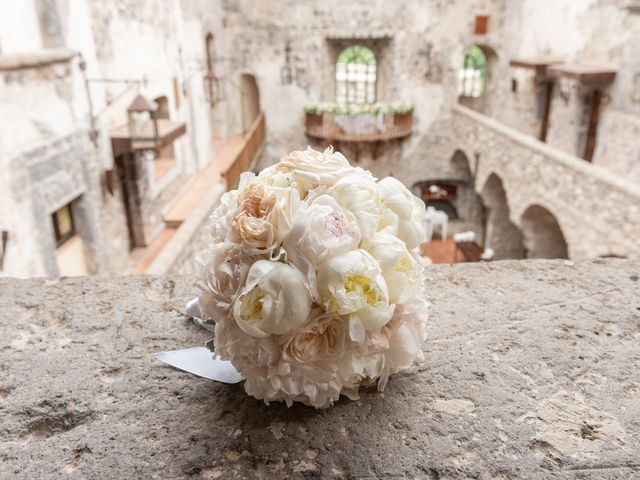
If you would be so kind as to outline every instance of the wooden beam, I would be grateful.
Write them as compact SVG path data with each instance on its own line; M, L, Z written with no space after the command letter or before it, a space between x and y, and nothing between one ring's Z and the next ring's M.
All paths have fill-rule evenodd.
M593 155L595 151L597 130L602 94L601 90L594 90L592 96L590 115L586 142L585 145L584 159L590 162L592 162Z

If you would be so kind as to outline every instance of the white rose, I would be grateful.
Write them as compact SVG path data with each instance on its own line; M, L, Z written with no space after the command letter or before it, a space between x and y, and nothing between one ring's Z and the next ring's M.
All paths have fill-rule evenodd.
M405 243L397 237L389 234L381 234L366 248L379 263L389 291L389 299L390 303L404 303L417 295L420 287L418 279L418 270L419 266L414 258L407 249Z
M240 287L244 282L253 259L243 254L237 245L230 243L217 243L198 256L197 260L200 265L200 279L197 284L199 291L199 303L202 309L204 319L210 318L216 321L229 315L231 309L237 293Z
M415 361L424 359L422 347L427 337L427 326L429 303L425 298L416 297L408 303L397 307L393 318L382 330L381 334L388 337L388 349L385 353L385 368L379 380L379 389L383 389L390 374L409 368Z
M281 158L280 162L275 165L275 170L282 173L292 173L298 186L305 192L320 185L329 186L334 184L352 169L347 159L341 154L333 151L331 147L321 153L308 147L305 151L295 151Z
M233 315L239 327L246 333L255 337L265 337L272 334L282 335L300 326L306 321L311 309L311 297L302 273L294 267L283 263L264 260L259 260L254 263L249 270L246 282L234 304Z
M366 242L373 239L378 228L382 206L382 202L377 192L375 181L372 177L360 173L356 170L351 174L344 177L337 182L329 192L343 208L351 212L355 218L360 229L363 240Z
M216 243L227 241L230 241L230 231L233 220L233 217L237 208L237 200L238 192L234 189L223 194L220 199L220 202L210 217L210 224L209 228L212 241Z
M290 263L294 264L306 275L312 290L315 291L315 273L318 265L327 259L357 248L360 241L360 231L356 221L351 213L342 209L332 196L326 195L320 195L311 201L304 204L296 213L292 227L283 242Z
M394 305L389 305L388 289L377 262L368 252L358 249L330 259L320 265L317 276L318 293L325 308L328 312L349 316L349 329L351 338L355 341L363 342L365 331L377 330L387 323L393 315Z
M384 202L384 206L391 211L386 213L387 217L386 224L391 228L383 228L382 231L397 235L401 240L405 242L409 250L417 247L424 241L425 235L424 225L425 213L425 206L423 202L415 196L400 182L392 177L386 177L376 184L376 188L378 193Z
M346 323L343 318L338 315L326 312L320 308L315 308L303 326L278 338L282 349L282 359L291 363L307 364L339 359L343 357L348 340L348 332Z

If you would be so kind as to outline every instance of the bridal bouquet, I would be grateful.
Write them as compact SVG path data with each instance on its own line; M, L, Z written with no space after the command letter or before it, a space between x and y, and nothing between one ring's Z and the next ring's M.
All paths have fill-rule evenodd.
M242 174L237 190L227 191L210 219L211 244L200 258L199 303L203 323L210 323L214 331L212 348L218 358L230 361L245 381L244 388L248 394L266 401L284 401L289 405L296 401L319 408L329 407L343 394L352 399L356 399L359 386L377 381L378 389L383 390L390 375L411 366L416 359L422 359L422 345L426 338L427 304L425 297L422 259L416 251L425 236L423 224L426 206L402 184L391 176L378 181L370 172L351 166L344 156L329 149L322 153L309 148L304 151L294 151L257 175L249 172Z

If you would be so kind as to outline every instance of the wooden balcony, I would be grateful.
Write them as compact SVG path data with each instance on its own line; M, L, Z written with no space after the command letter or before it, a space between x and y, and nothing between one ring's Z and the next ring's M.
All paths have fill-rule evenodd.
M262 111L256 118L249 129L244 135L245 140L233 163L222 173L225 180L228 190L236 188L239 179L242 172L251 168L262 150L265 138L266 131L264 114Z
M305 121L305 133L310 137L332 143L344 142L359 143L367 143L386 142L405 138L411 135L413 117L412 112L403 114L381 115L366 114L358 115L347 115L326 113L318 114L306 112Z

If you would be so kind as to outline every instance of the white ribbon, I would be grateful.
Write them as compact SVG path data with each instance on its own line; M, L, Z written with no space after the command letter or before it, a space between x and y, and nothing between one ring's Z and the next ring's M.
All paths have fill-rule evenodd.
M225 361L218 358L214 358L212 352L206 347L195 347L186 349L161 352L154 353L154 356L161 361L171 366L201 377L229 384L238 383L242 381L242 376L229 361ZM198 325L202 325L201 320L201 309L197 297L186 304L185 308L187 315L192 316Z

